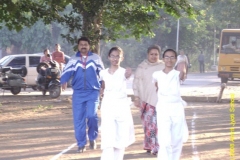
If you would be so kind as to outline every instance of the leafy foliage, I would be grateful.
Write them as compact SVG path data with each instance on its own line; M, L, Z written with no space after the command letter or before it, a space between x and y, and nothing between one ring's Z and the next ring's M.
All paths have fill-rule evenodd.
M184 11L188 16L194 16L194 10L188 2L187 0L152 0L148 1L142 0L135 0L131 1L127 0L62 0L61 1L55 0L3 0L1 7L2 13L0 22L10 29L15 29L19 31L25 26L31 26L41 18L45 24L49 24L53 21L66 25L70 34L63 34L62 36L72 43L76 42L77 37L72 35L72 33L79 32L88 37L93 41L93 47L98 48L98 42L102 39L111 40L115 40L121 37L125 37L134 36L135 38L139 38L143 35L149 35L153 36L152 28L154 28L154 22L159 19L159 12L162 7L169 15L180 17ZM69 4L72 6L72 10L66 14L63 12Z
M227 28L228 24L233 24L237 25L239 21L239 14L238 9L240 6L240 2L235 0L223 1L225 0L205 0L201 1L195 0L130 0L63 0L59 1L55 0L2 0L0 16L4 18L0 20L2 28L0 32L2 47L13 45L19 47L24 52L32 53L35 49L42 52L43 48L51 46L59 42L68 53L73 53L71 47L66 43L76 44L76 39L83 35L88 36L92 41L93 47L98 48L101 39L101 53L104 60L107 64L107 59L106 55L111 46L116 45L122 47L125 52L125 59L123 63L124 66L136 67L146 56L147 47L153 44L157 44L161 46L163 50L167 48L175 48L176 44L177 22L177 18L180 18L179 49L184 49L185 53L189 54L192 64L194 64L193 69L197 67L197 56L202 50L205 55L207 66L213 65L214 41L216 46L218 45L220 33L223 28ZM11 33L7 29L17 29L19 32L12 31ZM66 40L61 40L60 34ZM216 30L216 37L214 37L214 30ZM198 11L196 13L193 8ZM124 38L124 40L119 39Z
M190 2L198 11L199 15L193 19L190 19L184 15L180 18L179 49L183 49L190 59L192 66L191 71L198 71L198 63L197 58L201 51L205 56L205 65L207 69L211 69L211 67L214 63L214 57L217 61L217 55L216 51L219 41L221 30L228 27L228 24L237 24L238 22L239 16L237 11L239 7L240 2L235 0L227 1L199 1L191 0ZM122 47L126 54L126 55L123 65L128 66L135 68L142 60L146 58L147 52L147 47L153 44L157 44L161 46L163 51L167 48L171 48L175 49L176 45L177 19L164 12L160 12L161 17L157 22L154 30L155 36L151 38L142 37L139 42L133 39L119 40L115 43L108 43L103 49L103 60L106 56L107 49L110 49L110 46L118 45ZM214 41L215 43L215 51L214 48ZM214 33L216 35L214 38ZM107 60L104 62L107 63ZM224 14L220 13L224 12Z

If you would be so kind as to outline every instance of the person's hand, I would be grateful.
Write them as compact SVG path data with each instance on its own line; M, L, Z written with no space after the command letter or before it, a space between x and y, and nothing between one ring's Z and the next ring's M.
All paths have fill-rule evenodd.
M132 69L130 68L126 68L125 72L125 76L127 79L131 76L132 72Z
M99 95L100 93L100 98L103 98L104 89L102 88L101 87L100 91Z
M64 91L67 87L67 83L63 84L62 85L62 90Z
M135 97L134 100L134 104L137 108L141 108L140 104L140 100L139 97Z

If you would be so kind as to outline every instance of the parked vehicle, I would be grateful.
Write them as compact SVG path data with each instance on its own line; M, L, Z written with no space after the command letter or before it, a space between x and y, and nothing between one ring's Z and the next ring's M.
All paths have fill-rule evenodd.
M60 77L60 72L61 74L60 68L58 62L54 61L51 61L47 63L46 62L42 63L38 63L40 64L37 66L38 77L36 82L37 86L37 89L41 91L43 95L46 95L46 92L49 91L51 98L56 98L60 96L62 89L61 90Z
M25 79L22 77L25 77L27 74L27 70L25 66L24 66L20 68L4 67L0 67L0 88L2 88L4 90L10 90L13 95L16 95L20 93L21 89L22 88L26 86Z
M41 56L43 56L43 53L36 53L34 54L24 54L10 55L6 56L1 59L0 60L0 67L6 67L19 68L23 66L25 66L26 67L28 72L25 78L26 88L31 88L35 90L37 89L36 86L36 78L38 75L36 68L38 65L40 61ZM65 55L65 59L66 63L68 62L70 58L69 56Z
M221 83L226 83L230 80L233 80L240 79L240 29L223 29L221 33L220 46L218 51L219 51L218 70L218 77L221 78Z

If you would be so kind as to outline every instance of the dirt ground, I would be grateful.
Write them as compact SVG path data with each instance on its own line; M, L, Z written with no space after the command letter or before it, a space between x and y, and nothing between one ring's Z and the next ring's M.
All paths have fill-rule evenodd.
M0 160L76 160L80 159L87 160L99 160L101 152L100 145L101 133L97 141L98 149L93 151L88 150L82 154L76 153L75 141L72 121L71 98L67 96L62 96L57 99L50 99L49 96L28 96L24 95L12 96L4 96L0 95ZM192 159L196 160L225 160L230 159L230 131L231 126L230 121L229 103L223 103L219 104L213 103L189 103L186 109L186 117L189 129L189 139L184 145L181 160L188 160ZM136 108L132 108L132 112L135 125L136 142L126 149L124 160L131 160L140 159L144 160L157 159L156 156L149 155L142 150L143 132L139 116L139 112ZM235 153L235 160L240 159L240 104L236 102L234 111L236 124L234 127L234 145ZM58 154L64 151L64 154Z

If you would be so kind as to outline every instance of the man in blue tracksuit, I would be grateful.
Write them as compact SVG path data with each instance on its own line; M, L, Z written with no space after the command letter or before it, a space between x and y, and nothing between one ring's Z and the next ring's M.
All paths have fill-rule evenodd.
M90 149L96 149L96 144L95 140L98 135L98 122L97 111L99 103L99 92L100 88L99 75L100 70L104 69L104 67L101 58L97 54L90 52L90 43L89 39L85 37L81 37L78 41L78 51L69 61L65 67L61 76L61 80L62 88L65 89L66 85L70 78L72 78L72 84L73 92L72 99L73 121L74 123L75 137L77 141L78 148L78 152L82 153L85 149L85 146L87 142L86 137L86 120L87 118L88 131L88 135L90 142Z

